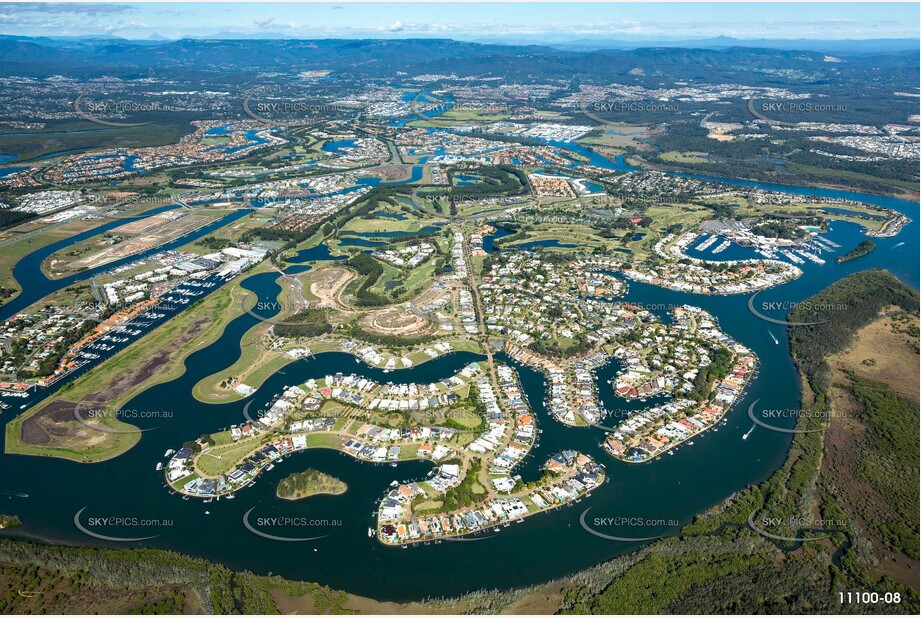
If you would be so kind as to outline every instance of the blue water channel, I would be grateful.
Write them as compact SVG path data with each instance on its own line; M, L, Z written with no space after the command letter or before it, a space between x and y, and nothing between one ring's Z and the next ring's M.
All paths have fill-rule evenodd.
M125 408L146 412L169 411L169 418L138 418L135 424L147 430L133 449L116 459L87 466L58 459L5 455L0 458L0 490L10 496L6 509L21 516L25 525L5 534L57 543L96 546L107 544L83 534L74 525L74 514L86 506L83 517L115 516L164 519L173 523L155 529L119 530L112 533L156 537L138 543L109 543L112 547L134 546L159 547L206 557L236 568L318 582L376 598L402 601L432 596L455 595L479 588L504 588L534 584L570 573L637 549L643 543L604 541L581 530L578 515L591 506L591 516L676 520L679 526L604 529L608 535L647 536L675 534L680 526L734 492L768 477L784 461L791 440L784 434L758 429L744 442L741 437L752 426L744 411L755 398L770 408L798 408L800 388L783 327L762 322L747 310L747 296L708 296L680 293L630 281L625 299L644 303L667 320L667 308L687 303L705 308L719 319L722 329L757 353L762 369L747 393L720 426L657 461L636 465L615 461L598 448L604 433L594 428L566 428L549 417L544 404L546 385L542 375L499 354L497 358L516 366L541 430L539 443L519 469L526 480L536 478L546 457L566 447L584 451L606 465L610 481L577 506L539 515L470 542L448 542L402 550L384 547L366 534L378 501L393 480L423 479L432 464L406 461L397 468L361 463L337 452L318 449L292 455L232 500L206 504L169 494L155 465L167 451L187 440L244 421L243 406L264 407L287 386L334 372L355 373L383 382L428 382L449 377L479 355L453 353L409 369L385 373L342 353L327 353L292 362L268 378L251 397L233 403L205 405L190 394L196 382L234 363L250 341L245 335L259 320L246 312L230 322L218 340L187 357L183 376L153 387L133 398ZM802 278L761 293L760 300L798 302L850 273L876 267L885 268L913 287L918 288L918 204L903 200L836 190L781 186L719 178L706 179L797 194L860 200L901 211L913 219L895 238L874 239L878 248L865 257L847 263L805 264ZM124 223L116 220L28 255L13 270L25 292L0 310L5 318L51 292L94 275L92 270L61 281L48 281L38 267L45 256ZM348 493L295 502L277 500L274 486L284 475L309 467L333 474L349 484ZM288 516L316 523L275 533L324 537L305 543L280 543L251 534L243 525L243 515L251 509L254 517ZM597 371L602 403L618 418L654 403L617 399L606 382L618 369L615 361ZM273 306L281 290L274 272L246 276L241 285L266 306ZM858 226L838 221L824 234L848 252L863 238ZM292 273L335 257L322 245L298 254ZM623 159L612 162L566 142L565 146L610 169L625 169ZM502 229L484 240L484 249L491 252L494 239L509 232ZM18 411L9 409L4 415L7 421Z

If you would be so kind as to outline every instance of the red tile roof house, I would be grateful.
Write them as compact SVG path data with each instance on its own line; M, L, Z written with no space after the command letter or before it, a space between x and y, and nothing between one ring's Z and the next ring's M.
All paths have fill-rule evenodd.
M622 455L625 449L623 443L616 439L612 437L607 440L606 442L612 452L616 455Z

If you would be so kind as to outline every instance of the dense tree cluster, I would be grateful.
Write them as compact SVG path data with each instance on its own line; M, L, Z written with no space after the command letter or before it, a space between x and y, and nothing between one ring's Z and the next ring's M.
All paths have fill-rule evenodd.
M837 258L837 263L842 263L865 256L875 249L876 245L872 240L867 239L858 244L855 248L844 255Z
M861 405L857 412L858 418L868 429L858 455L857 480L872 487L877 494L886 498L884 504L863 505L861 516L889 547L917 560L919 556L919 526L918 519L919 485L918 454L920 448L918 431L919 409L892 390L888 384L849 374L850 382L845 386Z
M233 241L228 238L218 238L212 235L210 235L197 241L196 244L212 251L219 251L233 245Z
M20 224L36 217L37 215L33 213L16 211L5 209L0 209L0 230Z
M503 165L479 167L471 171L478 176L478 182L468 185L452 187L450 194L452 198L467 198L490 197L514 195L523 192L528 185L524 172L513 166ZM472 170L463 170L464 174Z
M371 292L370 289L379 279L384 271L383 266L373 257L365 253L358 253L345 263L365 278L355 293L355 305L365 307L386 305L390 302L385 296Z
M479 474L482 468L482 463L480 459L474 459L463 480L456 486L447 490L444 495L443 501L444 511L451 512L483 502L488 496L484 488L479 485L478 480ZM479 488L479 492L475 491L475 488Z
M346 485L339 479L314 469L308 469L303 471L291 474L279 481L276 492L278 497L290 499L300 498L320 494L340 494L346 491Z
M693 388L688 396L696 401L700 402L710 398L713 384L722 380L728 373L733 356L729 348L721 347L711 354L712 358L710 363L705 370L699 371L692 384Z

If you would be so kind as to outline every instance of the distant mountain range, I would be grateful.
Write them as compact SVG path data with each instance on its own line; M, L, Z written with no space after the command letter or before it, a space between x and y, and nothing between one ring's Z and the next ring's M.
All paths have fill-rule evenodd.
M884 68L914 69L919 66L917 51L889 50L884 53L852 55L836 54L845 62L829 62L828 51L778 49L766 47L724 46L736 40L727 38L709 39L711 46L688 48L675 44L625 49L576 49L589 43L576 41L566 46L481 43L442 39L323 39L319 40L259 39L183 39L175 41L147 40L141 41L102 37L65 38L0 36L0 74L45 75L51 73L107 74L116 75L146 70L182 70L198 72L240 73L324 69L361 77L390 77L401 72L416 75L427 73L451 74L463 77L497 77L512 79L614 80L627 74L634 76L727 79L754 72L781 81L792 79L811 81L834 79L850 72Z
M569 40L546 37L533 41L559 49L585 51L611 49L634 49L648 47L674 47L704 49L722 49L734 47L811 51L833 54L850 55L887 53L907 51L918 51L921 47L921 39L856 39L838 40L803 39L740 39L724 36L696 39L670 38L646 39L615 39L605 36L596 36ZM510 44L517 43L516 39L505 37L502 42ZM478 42L500 42L489 38L477 38Z
M507 46L537 45L572 51L596 51L609 49L626 50L650 47L676 47L692 49L717 49L736 47L810 51L848 55L873 54L921 50L921 40L905 38L844 39L837 40L815 39L743 39L726 36L703 38L669 37L645 38L626 35L615 38L605 35L589 35L574 39L567 35L485 35L457 36L453 40ZM119 42L137 45L148 45L177 40L154 34L144 39L129 39L108 35L95 35L60 37L32 37L12 35L0 35L0 39L23 40L51 47L65 47L96 41ZM185 40L291 40L290 34L266 32L257 36L231 31L226 31L203 37L190 37ZM383 40L400 40L398 36ZM418 37L426 40L431 37Z

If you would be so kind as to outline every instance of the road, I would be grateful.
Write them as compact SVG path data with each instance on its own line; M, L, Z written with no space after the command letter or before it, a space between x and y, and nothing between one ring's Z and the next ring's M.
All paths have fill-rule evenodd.
M388 146L390 153L390 157L388 160L389 163L396 164L403 164L404 162L398 148L395 143L391 140L387 138L377 137L382 141Z

